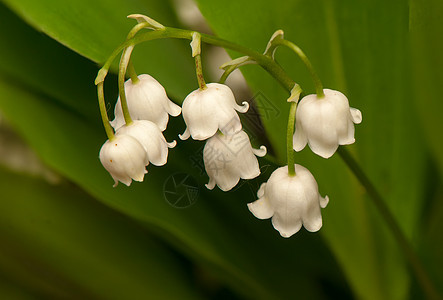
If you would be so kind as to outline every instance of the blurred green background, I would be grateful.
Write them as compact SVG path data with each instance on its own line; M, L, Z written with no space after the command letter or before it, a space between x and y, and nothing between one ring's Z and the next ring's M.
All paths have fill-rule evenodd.
M364 190L337 154L327 160L314 155L307 149L296 155L296 161L310 169L316 178L322 195L330 195L330 204L323 211L323 228L316 234L303 229L290 239L282 239L268 221L258 220L249 213L246 204L254 200L257 188L277 166L285 164L285 131L288 111L287 94L276 81L257 66L247 66L242 69L246 84L238 74L229 82L239 99L254 101L256 112L252 109L243 119L254 144L265 143L270 151L271 160L261 159L262 175L226 193L206 190L204 186L208 179L200 167L203 143L187 140L170 151L168 165L158 168L150 165L144 182L112 188L113 181L98 160L99 149L106 139L99 115L94 81L97 71L135 23L125 17L133 13L146 14L167 26L202 30L262 52L274 30L284 29L286 38L298 44L308 55L326 87L343 91L348 96L351 106L362 110L363 122L356 126L356 144L347 147L377 187L423 263L436 288L443 294L443 172L443 100L440 93L443 82L443 2L439 0L393 1L274 0L197 0L202 17L190 1L124 0L0 0L0 299L325 299L421 299L425 297L395 241ZM138 72L150 74L163 84L171 99L180 104L189 92L197 88L188 41L160 40L137 46L134 52L134 63ZM276 59L308 94L314 91L309 75L297 58L286 49L277 50ZM208 79L217 80L214 68L230 58L211 47L203 47L203 57ZM111 74L104 83L110 115L117 96L117 78ZM165 134L170 141L185 129L184 121L179 117L171 119ZM189 203L176 202L164 193L171 190L179 194L188 192ZM186 178L194 192L170 185L172 178ZM232 59L242 54L230 52Z

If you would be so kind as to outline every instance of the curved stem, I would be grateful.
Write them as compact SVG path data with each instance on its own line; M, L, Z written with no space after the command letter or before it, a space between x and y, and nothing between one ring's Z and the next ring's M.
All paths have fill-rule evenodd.
M138 77L133 64L131 60L128 65L128 67L127 72L128 72L130 77L133 84L137 84L140 81Z
M287 138L287 155L288 171L288 175L290 176L294 176L296 175L295 170L294 154L293 145L293 136L294 130L295 116L297 107L297 103L296 102L292 102L290 107L289 118L288 116Z
M107 114L104 96L104 83L102 82L97 85L97 90L99 103L99 107L103 124L108 138L111 142L115 137L115 135L112 127L109 122L109 119Z
M298 46L291 42L287 40L283 39L277 39L273 41L274 46L275 45L280 45L288 47L290 49L298 55L305 65L309 71L314 82L314 83L316 90L317 96L318 98L322 98L325 96L323 90L323 86L319 77L312 65L311 63L305 54Z
M130 115L126 97L125 88L125 78L126 72L130 59L131 54L134 46L130 46L126 48L125 48L122 54L122 55L119 66L118 82L119 94L123 113L126 125L130 125L132 123L132 119Z
M225 83L228 77L233 71L237 69L237 66L233 65L225 69L224 73L223 73L218 82L218 83L222 84L226 84Z

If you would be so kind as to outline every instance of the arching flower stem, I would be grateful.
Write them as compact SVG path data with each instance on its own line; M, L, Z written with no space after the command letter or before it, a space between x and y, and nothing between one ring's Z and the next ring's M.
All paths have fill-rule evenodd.
M126 97L125 88L125 78L127 69L131 56L132 51L134 47L135 46L130 46L126 48L123 51L119 66L118 81L119 94L121 102L122 109L126 125L128 125L132 124L132 119L130 115Z
M99 103L99 107L103 123L108 139L111 141L115 139L115 135L112 127L110 124L106 109L105 101L104 96L104 82L100 82L97 86L98 97Z
M316 90L317 98L324 98L325 96L323 90L323 86L321 81L317 73L312 65L310 61L305 54L298 46L291 42L282 38L277 38L272 41L272 42L274 46L279 46L279 45L287 47L299 56L299 57L305 65L309 71L313 80Z

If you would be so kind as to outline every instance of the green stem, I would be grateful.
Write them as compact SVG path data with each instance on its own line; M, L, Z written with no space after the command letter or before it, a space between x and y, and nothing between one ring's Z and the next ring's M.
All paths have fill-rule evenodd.
M339 148L339 153L344 161L371 196L377 208L403 251L415 274L419 283L428 297L431 299L440 299L432 283L426 273L419 259L413 250L404 234L386 206L385 201L358 164L344 148ZM201 40L207 43L229 49L249 56L254 60L273 77L289 92L293 89L295 83L279 65L270 57L250 49L233 43L217 37L204 34L201 34ZM106 75L115 57L126 47L150 40L161 39L165 38L192 39L193 31L166 27L166 28L140 34L125 42L116 49L100 71L96 80L96 84L102 81ZM316 81L317 96L322 96L318 89L322 89L320 80ZM313 67L310 71L313 78L318 78L317 74L315 74ZM298 51L298 47L292 49ZM386 207L386 209L381 208Z
M130 59L132 51L134 46L130 46L126 48L125 48L122 54L122 55L119 66L118 81L119 94L123 113L126 125L128 125L132 124L132 119L129 112L126 96L125 89L125 80L126 72Z
M293 138L294 130L295 116L297 107L297 103L295 102L291 102L290 110L288 119L287 136L287 155L288 171L288 175L290 176L294 176L296 175L295 170L294 153L293 146Z
M200 89L203 90L207 89L206 83L204 78L203 73L201 59L201 55L199 54L198 53L195 57L195 65L197 78L198 84Z
M108 139L111 141L115 139L115 135L112 127L109 122L109 119L107 114L104 96L104 83L102 82L97 85L97 90L99 103L99 107L103 123Z
M277 39L272 42L276 45L280 45L285 46L292 50L292 51L296 53L303 62L309 71L313 80L316 90L317 96L318 98L322 98L325 96L323 90L323 86L321 81L318 75L312 65L310 61L305 54L298 46L291 42L287 40L283 39Z
M229 75L236 69L237 69L237 66L233 65L231 66L230 66L226 69L225 70L221 77L220 78L218 82L218 83L223 84L225 83Z
M127 72L128 72L132 82L132 84L136 84L140 81L138 77L133 64L131 60L128 65L128 67Z

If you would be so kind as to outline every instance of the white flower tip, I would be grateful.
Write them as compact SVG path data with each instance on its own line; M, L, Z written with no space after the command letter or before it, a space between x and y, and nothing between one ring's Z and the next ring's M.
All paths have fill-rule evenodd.
M190 136L190 132L188 128L186 128L185 132L182 134L180 134L178 135L181 140L187 140Z
M249 103L247 101L243 101L242 104L243 105L237 105L237 104L234 106L235 110L236 110L241 113L246 113L248 111L249 107Z
M176 140L171 141L173 142L167 143L169 142L166 143L168 148L174 148L177 144Z
M256 218L261 219L267 219L271 218L274 214L274 210L269 206L264 197L259 199L253 202L247 204L248 208L250 211Z
M295 234L300 230L302 225L301 221L296 224L295 224L289 228L286 228L286 226L282 226L278 225L274 222L274 218L273 217L272 222L273 226L280 234L283 238L289 238Z
M312 151L316 154L326 159L330 158L336 151L338 148L338 144L330 145L327 146L323 145L319 145L311 143L309 143L309 145Z
M216 184L214 179L210 178L209 182L207 183L209 184L205 184L206 188L210 190L214 189L214 188Z
M167 112L172 116L176 117L181 114L182 108L180 106L171 101L170 100L167 106Z
M253 153L257 156L259 157L263 157L265 156L267 152L267 148L263 145L258 149L256 149L252 148Z
M354 108L350 108L351 117L354 124L360 124L362 121L362 114L360 110Z
M330 197L326 196L324 198L320 196L320 206L321 208L325 208L329 202L329 198Z
M297 128L293 136L293 149L297 152L298 152L304 149L304 148L307 144L308 141L302 130L302 129Z
M133 177L133 180L140 182L143 182L144 178L144 175L148 173L148 172L145 168L143 174L139 174ZM129 182L129 184L128 187L130 184Z
M279 231L280 235L284 238L289 238L294 234L296 233L288 233L283 231Z

